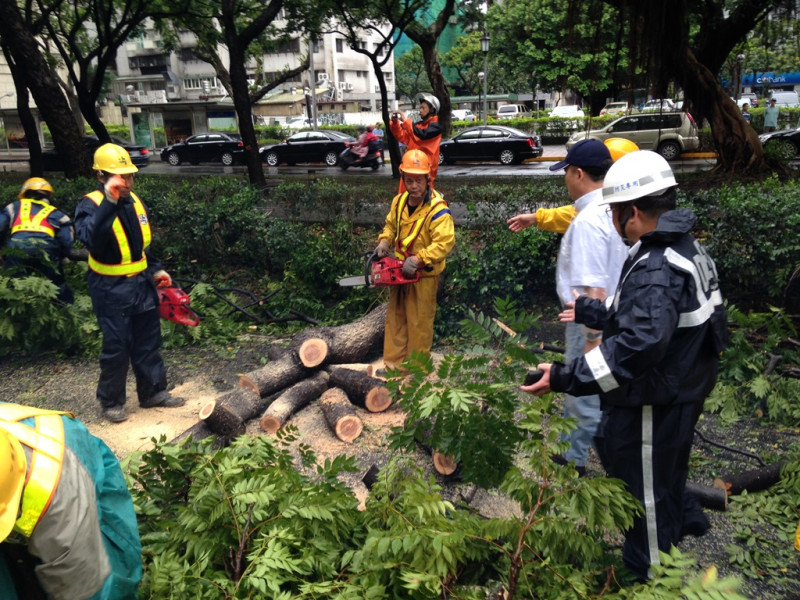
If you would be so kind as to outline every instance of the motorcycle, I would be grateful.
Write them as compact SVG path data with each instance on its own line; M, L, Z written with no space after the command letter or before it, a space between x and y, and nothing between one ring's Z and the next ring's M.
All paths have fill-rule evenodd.
M383 164L383 159L378 144L374 142L370 142L367 154L362 158L355 154L352 149L352 144L348 143L346 148L339 154L339 166L343 171L351 167L358 167L363 168L368 167L375 171Z

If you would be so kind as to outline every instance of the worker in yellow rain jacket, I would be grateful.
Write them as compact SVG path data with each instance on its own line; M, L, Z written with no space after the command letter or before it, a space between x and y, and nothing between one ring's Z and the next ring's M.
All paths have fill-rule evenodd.
M4 600L51 598L57 600L124 600L137 598L142 571L140 538L132 501L117 459L103 441L93 436L71 414L8 403L0 403L0 597Z
M421 275L419 282L391 287L384 339L384 362L387 368L397 368L414 351L430 352L433 339L433 327L436 309L436 299L439 277L445 268L445 259L455 245L454 224L447 202L430 184L430 163L427 155L421 150L410 150L405 153L400 168L406 190L394 198L375 252L378 257L385 257L393 252L396 257L404 260L402 272L406 278L413 278L418 271Z

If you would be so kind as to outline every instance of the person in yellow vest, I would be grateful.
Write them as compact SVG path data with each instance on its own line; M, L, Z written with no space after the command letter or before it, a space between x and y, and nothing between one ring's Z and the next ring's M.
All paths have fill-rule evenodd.
M538 208L535 213L522 213L509 218L507 222L511 231L516 233L534 225L540 230L564 234L577 212L572 204L553 208ZM603 141L609 151L613 161L631 152L639 150L639 146L629 140L621 138L609 138Z
M17 201L7 205L0 215L0 241L8 235L5 245L8 250L4 258L4 265L14 277L22 277L39 274L51 280L58 288L58 299L65 303L72 303L74 297L71 289L67 286L63 270L62 261L68 257L73 244L74 235L71 219L53 205L53 187L48 181L40 177L32 177L25 181L20 190Z
M384 342L384 363L387 368L397 368L415 350L430 352L433 339L433 327L436 309L436 299L439 277L445 268L445 259L455 245L454 223L447 202L430 184L430 163L426 153L416 148L405 152L400 168L405 190L394 198L375 252L379 258L393 254L404 261L402 272L409 279L419 272L421 276L417 283L390 287L389 304L386 320Z
M117 459L101 440L93 436L71 414L8 403L0 403L0 597L4 600L51 598L56 600L113 599L135 599L142 574L141 547L134 507Z
M171 278L149 251L152 233L146 206L132 190L134 173L138 171L124 148L111 143L100 146L95 152L93 169L97 171L98 187L83 197L76 208L75 225L77 237L89 250L88 284L93 306L103 338L100 360L101 373L96 395L106 419L112 422L126 421L126 382L129 362L133 367L139 404L142 408L182 406L185 399L172 396L167 390L166 370L160 353L161 335L156 286L171 286Z

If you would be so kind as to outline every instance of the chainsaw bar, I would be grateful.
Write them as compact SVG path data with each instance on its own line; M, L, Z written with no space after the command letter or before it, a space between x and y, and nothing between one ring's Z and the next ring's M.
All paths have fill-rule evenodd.
M371 286L372 284L368 276L362 275L358 275L339 279L339 286L343 287L364 286Z

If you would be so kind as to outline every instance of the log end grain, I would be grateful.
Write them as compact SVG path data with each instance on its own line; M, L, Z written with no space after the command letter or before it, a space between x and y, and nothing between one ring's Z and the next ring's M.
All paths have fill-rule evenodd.
M201 421L207 424L212 431L221 436L231 439L245 433L247 427L239 416L226 407L213 400L205 404L200 410L199 416Z
M350 443L360 436L363 430L363 424L360 418L354 415L340 418L335 427L335 434L338 439L346 443Z
M313 368L322 364L328 356L329 350L327 342L320 338L309 338L303 342L298 350L298 356L302 364L308 368Z
M259 388L256 382L248 374L244 374L239 376L239 387L243 389L249 390L259 394L260 392Z
M455 461L453 457L445 455L435 450L432 455L433 465L437 473L447 476L452 474L457 470L458 466L457 462Z
M392 397L388 389L384 386L377 386L368 391L365 398L365 408L373 413L382 412L389 408L393 401Z
M259 421L260 427L263 431L269 434L274 434L281 428L282 424L281 420L274 416L270 415L263 415Z

